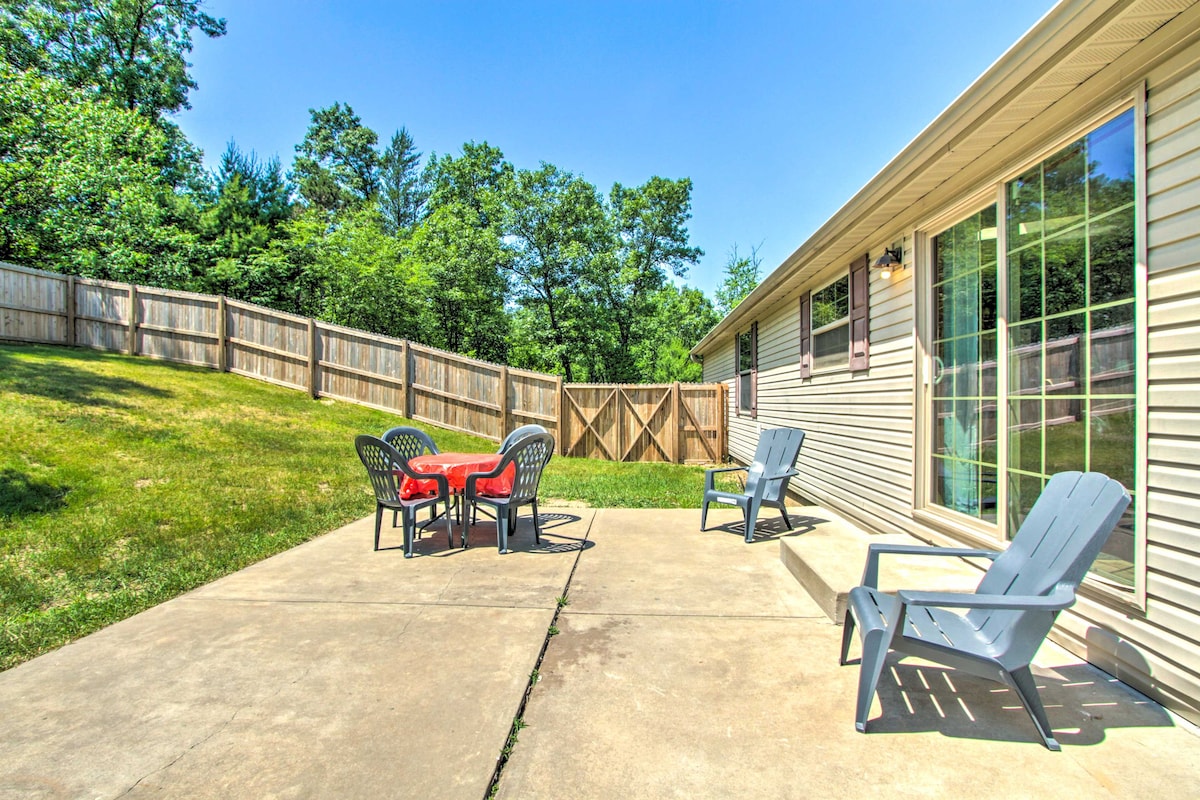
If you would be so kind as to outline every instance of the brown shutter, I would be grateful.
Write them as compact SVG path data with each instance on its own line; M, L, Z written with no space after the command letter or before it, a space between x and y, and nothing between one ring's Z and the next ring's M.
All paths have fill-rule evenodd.
M734 358L735 380L735 399L734 406L736 416L741 417L742 415L741 401L742 395L742 387L744 378L741 367L741 346L743 335L742 333L736 333L734 339L735 347Z
M869 304L870 296L869 255L865 255L850 266L849 280L850 318L850 340L849 369L854 370L863 370L869 367Z
M750 391L751 395L750 400L750 414L751 418L757 418L757 387L758 365L758 341L757 336L758 326L757 321L751 325L750 334L751 339L752 363L750 376L751 384Z
M800 298L799 304L800 312L800 378L806 378L811 377L812 369L812 362L811 305L811 292L805 292Z

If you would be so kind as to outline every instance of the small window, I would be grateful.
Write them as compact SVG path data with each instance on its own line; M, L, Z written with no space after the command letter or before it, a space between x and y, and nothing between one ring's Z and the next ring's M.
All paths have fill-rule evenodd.
M815 371L847 366L849 361L850 310L849 295L849 275L846 274L811 295L812 364Z
M753 323L749 330L737 336L737 377L738 415L756 416L757 350L757 323Z

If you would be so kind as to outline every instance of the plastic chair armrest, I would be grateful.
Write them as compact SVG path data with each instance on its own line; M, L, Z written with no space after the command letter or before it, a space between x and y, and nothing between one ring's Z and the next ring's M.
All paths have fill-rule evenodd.
M877 588L879 558L881 554L897 554L943 556L995 558L999 555L1000 551L972 548L938 547L923 545L905 545L881 543L869 544L866 564L861 585L871 588Z
M712 491L715 487L714 474L735 471L747 471L749 467L739 466L733 467L718 468L710 469L705 471L705 491Z
M974 609L1018 610L1041 610L1058 611L1069 607L1075 602L1075 592L1069 588L1059 587L1048 595L1027 596L1023 595L1003 595L950 592L900 590L896 596L906 605Z

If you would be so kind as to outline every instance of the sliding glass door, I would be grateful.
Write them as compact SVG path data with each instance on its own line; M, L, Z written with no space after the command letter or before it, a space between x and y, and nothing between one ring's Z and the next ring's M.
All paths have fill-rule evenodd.
M1051 474L1067 470L1096 470L1120 482L1136 496L1135 205L1134 119L1132 109L1065 147L1006 185L1008 369L1008 532L1015 532ZM1096 571L1118 582L1133 585L1134 509L1132 505L1095 566Z
M1000 202L961 220L932 238L933 376L930 403L929 504L997 524L1000 497L1007 497L1002 528L1011 536L1016 531L1052 473L1069 470L1098 470L1125 484L1137 504L1137 363L1135 324L1136 184L1134 111L1130 109L1006 182ZM1093 570L1129 587L1134 584L1134 509L1132 505ZM1006 491L998 491L1001 468Z
M995 523L997 510L997 389L996 385L997 329L997 235L995 204L951 227L933 238L935 329L932 351L935 366L933 383L931 484L934 504Z

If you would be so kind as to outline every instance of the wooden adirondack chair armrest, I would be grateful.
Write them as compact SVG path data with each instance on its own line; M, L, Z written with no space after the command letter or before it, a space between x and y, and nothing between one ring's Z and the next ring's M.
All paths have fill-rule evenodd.
M936 556L981 557L993 560L999 555L1000 551L972 548L938 547L923 545L907 545L884 543L874 543L869 545L866 564L861 585L871 588L878 588L878 573L879 555L885 554L926 555Z
M1048 595L1027 596L1019 595L1002 595L949 592L901 590L896 594L904 606L930 606L950 608L1010 610L1037 610L1058 611L1069 607L1075 602L1075 592L1067 587L1060 587Z
M704 489L706 492L714 489L715 485L714 478L715 474L734 471L747 471L749 467L739 466L709 469L705 471L705 480Z

